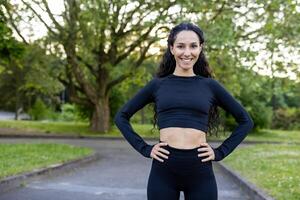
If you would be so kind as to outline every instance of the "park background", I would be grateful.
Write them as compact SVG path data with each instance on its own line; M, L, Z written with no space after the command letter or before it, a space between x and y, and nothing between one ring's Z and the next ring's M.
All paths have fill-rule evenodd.
M300 51L299 39L300 1L255 1L251 0L231 1L193 1L179 0L175 1L83 0L50 1L42 0L27 1L23 0L6 1L2 0L0 6L0 110L14 113L14 120L0 121L0 134L11 134L70 135L96 137L118 137L122 136L113 123L113 117L119 108L153 77L166 46L167 33L176 24L183 21L193 22L202 28L206 39L205 52L216 79L222 83L244 106L254 121L255 127L245 141L263 142L249 146L232 153L224 162L236 170L277 199L296 199L300 197L300 177L298 173L300 161ZM133 116L131 121L134 128L141 136L158 138L158 130L152 127L153 114L151 105L147 105ZM237 124L228 113L222 112L222 127L226 132L218 137L209 136L209 141L224 139Z

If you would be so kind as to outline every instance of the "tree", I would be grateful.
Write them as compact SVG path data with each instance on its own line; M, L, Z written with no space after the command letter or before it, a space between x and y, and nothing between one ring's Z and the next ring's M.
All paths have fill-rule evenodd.
M138 68L145 59L149 57L148 50L152 44L159 40L158 34L169 28L165 24L166 21L173 23L181 17L185 13L182 9L176 14L170 14L169 9L175 5L175 1L146 1L142 0L136 1L105 1L101 0L95 1L82 1L68 0L64 2L65 9L58 17L52 13L46 0L27 2L29 1L22 0L23 5L37 18L43 23L48 30L49 46L54 46L63 50L63 54L66 58L67 63L65 67L65 76L60 76L60 81L66 85L69 90L70 97L73 102L93 108L93 112L91 116L91 129L103 132L108 131L110 114L109 103L109 95L112 88L127 78L134 74L134 70ZM116 67L126 59L132 59L132 65L122 72ZM51 19L51 23L45 22L37 8L43 8ZM15 13L9 15L12 19Z
M15 118L18 119L18 111L21 107L21 96L22 96L19 92L19 87L22 83L23 78L20 72L21 68L22 68L19 62L18 62L24 53L25 49L23 44L15 40L12 36L12 32L6 25L3 19L1 19L0 24L0 65L2 68L0 75L1 76L0 83L0 88L7 86L6 91L2 95L2 99L4 99L6 95L11 95L15 97L15 114L16 112ZM12 78L14 83L13 85L6 85L9 78ZM12 73L14 76L12 77Z
M30 107L30 101L37 96L45 96L49 98L55 99L54 95L58 94L63 89L61 84L51 76L51 71L60 65L54 62L58 59L50 56L51 55L46 55L45 50L36 44L32 43L30 44L18 41L13 37L11 29L6 25L7 21L5 17L1 17L0 26L0 76L1 108L15 110L15 119L18 119L19 112L25 110Z
M158 40L165 37L169 27L178 22L186 20L195 22L201 26L206 34L209 59L219 79L224 83L238 96L244 88L239 83L242 77L249 74L240 69L251 69L256 67L255 59L259 52L254 46L267 43L281 37L286 46L298 52L299 46L294 43L299 25L295 22L300 17L294 2L268 1L243 0L235 1L174 1L126 0L122 1L110 0L68 0L64 1L64 10L60 13L53 13L46 0L40 0L28 1L22 0L22 4L18 5L5 6L7 18L21 38L25 40L18 28L18 20L25 11L28 18L22 17L27 22L34 18L39 20L48 30L46 49L66 63L63 73L58 78L68 89L72 101L85 107L93 112L90 117L92 129L104 132L108 130L110 117L109 98L112 88L117 86L123 81L134 74L144 61L151 56L148 50L155 45ZM297 72L296 64L289 65L281 64L285 68L290 67ZM266 45L262 48L272 53L271 45ZM260 25L253 30L253 23ZM41 13L46 13L50 22ZM283 14L285 16L278 20L278 16ZM283 30L289 30L288 34ZM124 63L131 63L125 66Z

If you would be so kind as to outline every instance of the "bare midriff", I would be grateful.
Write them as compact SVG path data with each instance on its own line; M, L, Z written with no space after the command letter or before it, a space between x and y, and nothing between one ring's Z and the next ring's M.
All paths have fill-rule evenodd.
M166 128L160 129L160 139L162 142L166 142L170 146L175 148L184 149L190 149L195 148L200 146L200 144L206 142L206 133L200 130L192 128L171 127Z

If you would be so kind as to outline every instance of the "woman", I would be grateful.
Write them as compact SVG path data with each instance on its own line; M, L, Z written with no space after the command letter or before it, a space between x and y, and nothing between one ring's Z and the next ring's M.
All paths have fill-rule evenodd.
M144 156L153 159L147 187L147 194L148 200L179 200L180 191L184 191L185 200L217 200L217 186L212 166L212 161L220 161L230 154L242 141L253 126L253 121L241 104L218 82L212 78L211 70L205 57L203 49L204 41L203 33L199 27L190 23L181 23L172 29L168 38L168 47L165 53L156 76L150 81L131 99L119 110L115 117L115 123L129 143ZM155 124L157 114L157 123L160 133L160 142L154 145L147 144L132 128L129 121L132 115L152 101L155 105ZM218 106L233 115L238 125L226 140L217 148L212 148L206 141L206 135L218 118Z

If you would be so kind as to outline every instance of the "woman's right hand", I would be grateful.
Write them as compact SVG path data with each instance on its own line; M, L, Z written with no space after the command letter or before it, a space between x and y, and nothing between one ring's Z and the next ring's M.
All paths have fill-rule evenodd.
M165 155L166 154L170 154L168 153L170 152L161 147L162 146L167 146L168 144L164 142L161 142L157 144L152 148L150 156L155 159L161 162L164 162L164 160L163 160L158 156L164 157L162 158L168 159L168 157L169 156ZM164 153L165 153L164 155L163 153Z

